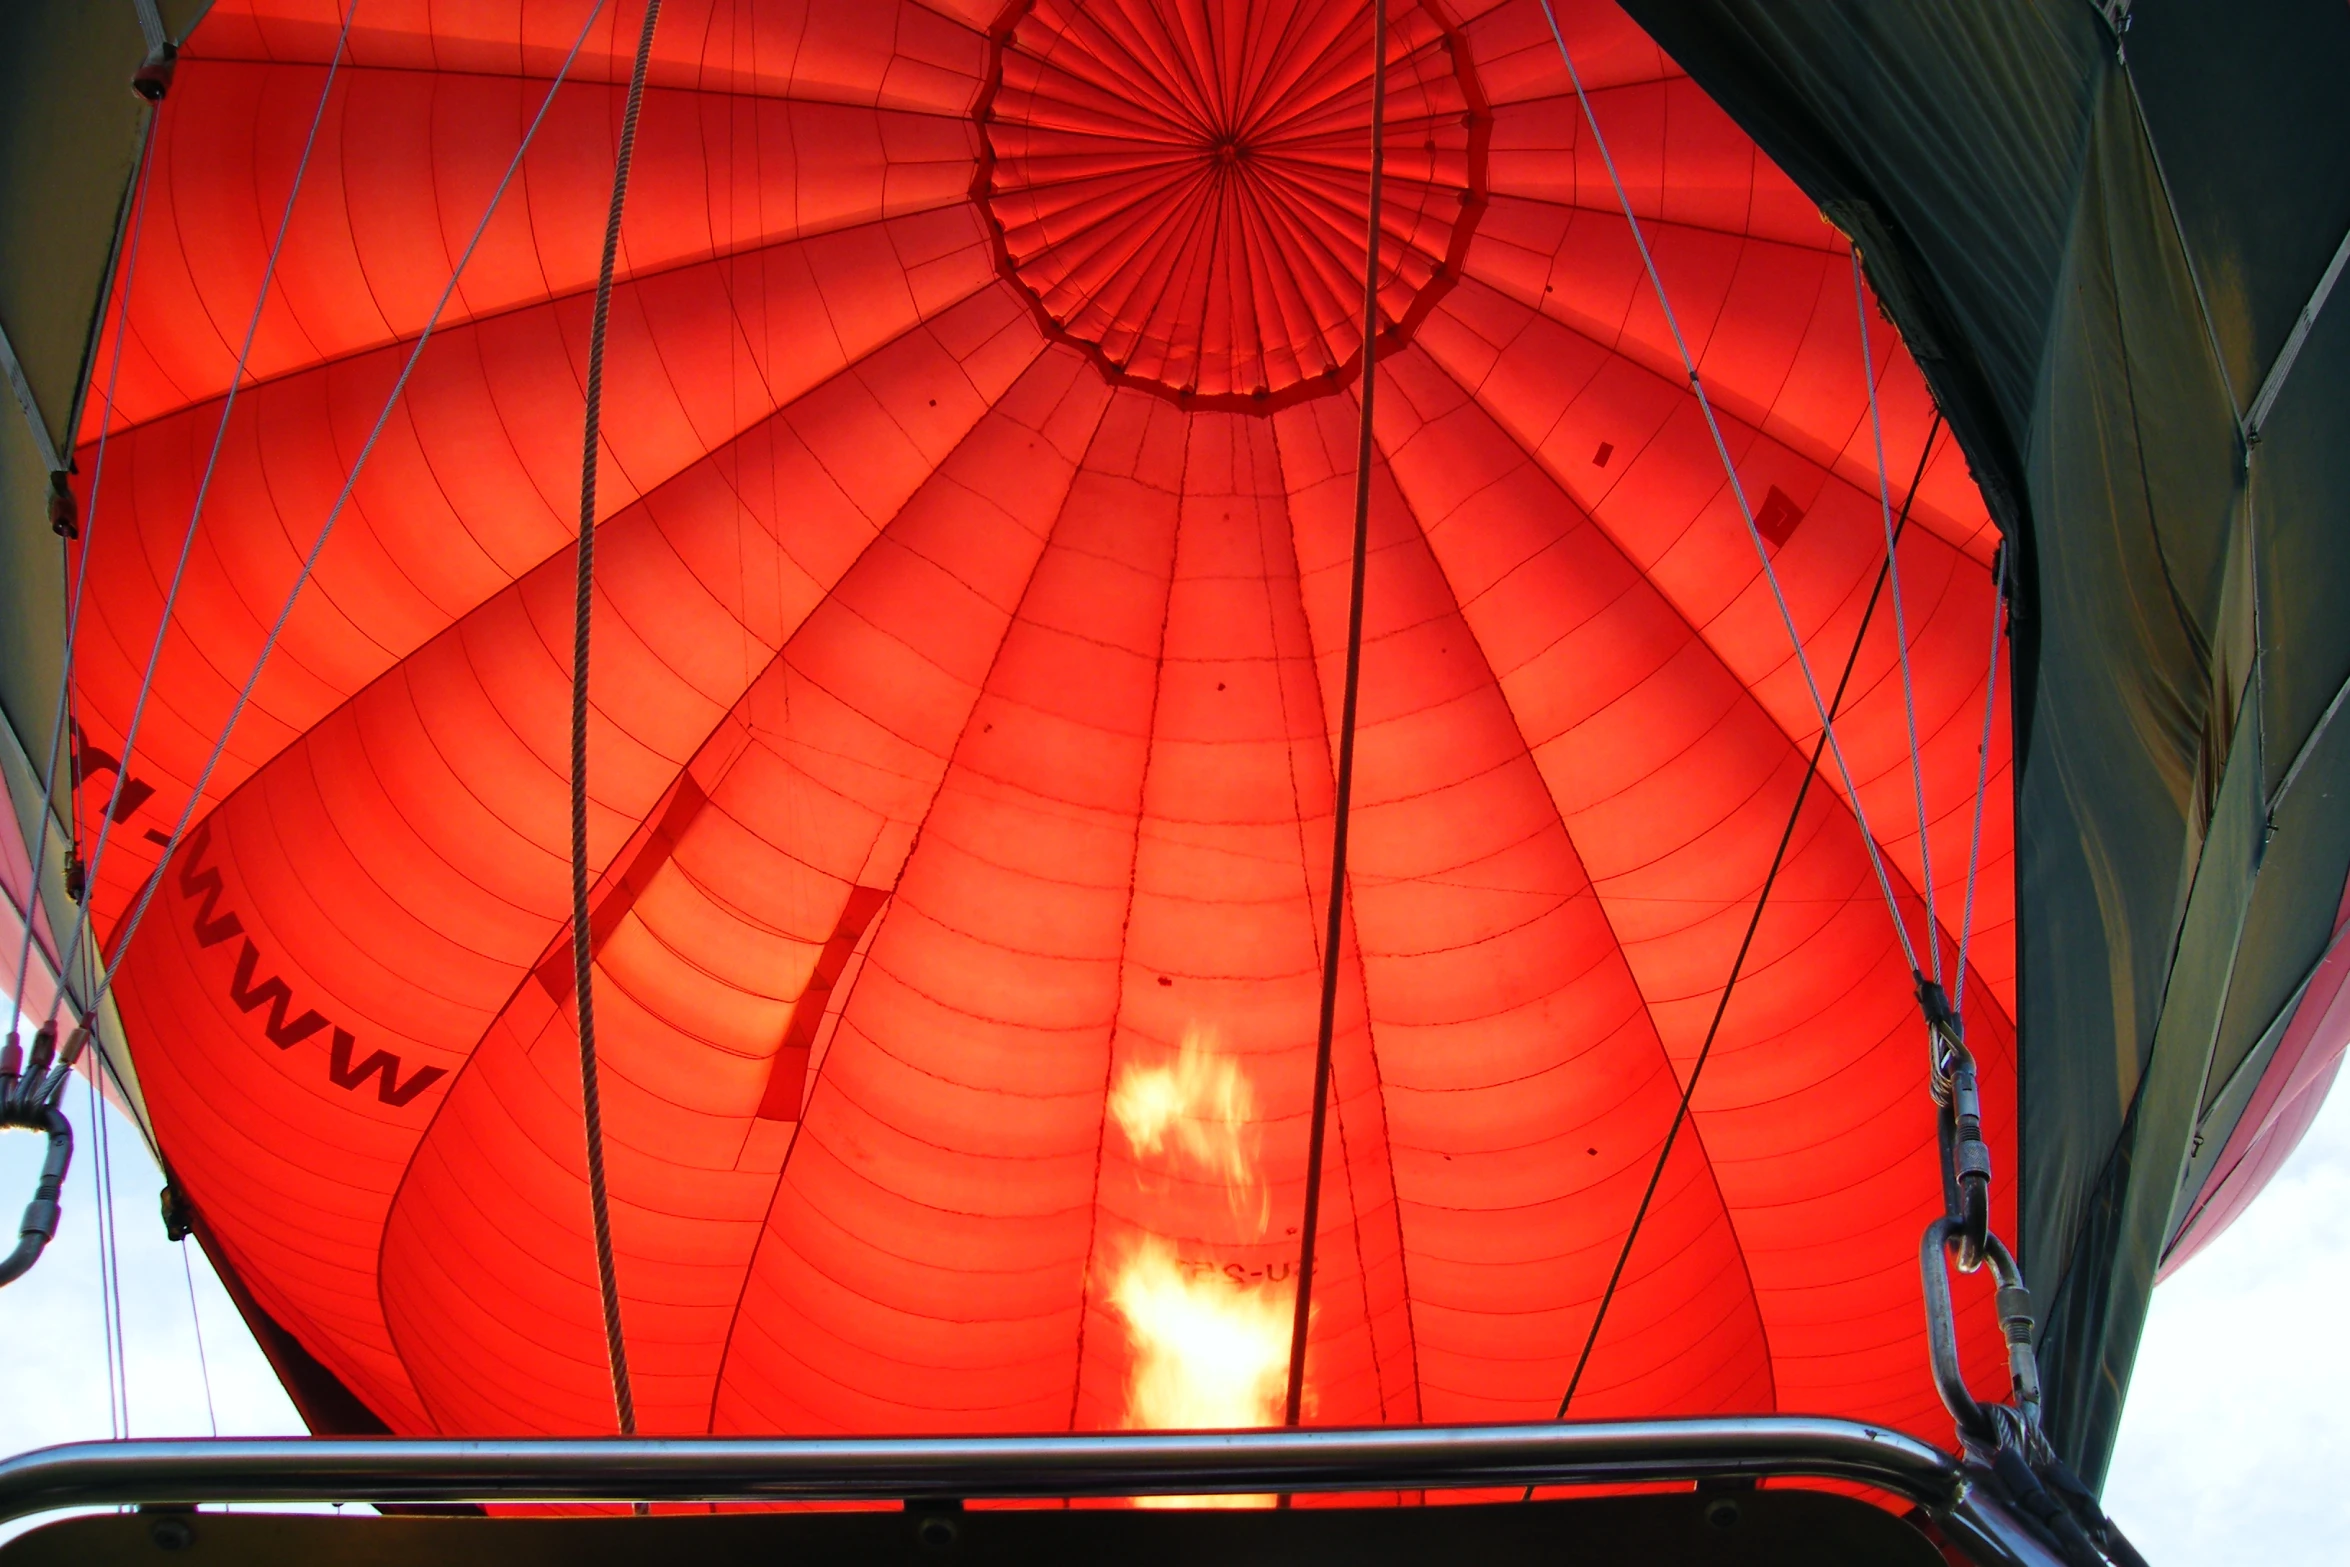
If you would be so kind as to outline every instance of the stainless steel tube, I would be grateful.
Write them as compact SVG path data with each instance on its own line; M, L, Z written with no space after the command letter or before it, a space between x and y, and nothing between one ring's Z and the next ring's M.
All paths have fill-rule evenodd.
M1802 1476L1856 1481L1917 1503L1956 1545L1986 1567L2064 1567L1982 1476L1941 1451L1898 1432L1825 1417L1771 1416L1634 1422L978 1437L794 1439L184 1439L71 1444L0 1459L0 1521L57 1509L147 1504L346 1502L370 1503L868 1500L1292 1492L1544 1485Z
M0 1520L58 1508L153 1503L340 1501L368 1502L868 1499L1230 1493L1580 1483L1800 1474L1866 1482L1938 1511L1961 1500L1966 1480L1952 1457L1900 1433L1827 1418L1748 1417L1608 1423L928 1438L531 1440L281 1439L147 1440L55 1446L0 1461Z

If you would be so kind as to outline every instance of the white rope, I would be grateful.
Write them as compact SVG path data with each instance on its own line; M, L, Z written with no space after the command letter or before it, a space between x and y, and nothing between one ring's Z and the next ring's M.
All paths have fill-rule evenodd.
M120 753L116 776L101 816L69 947L82 941L88 925L90 903L110 840L121 795L131 780L135 747L164 647L171 632L176 605L237 397L245 379L250 355L317 138L331 95L357 8L355 0L344 19L268 258L186 527ZM113 413L111 401L105 418L110 425Z
M1952 1004L1953 1012L1963 1016L1963 1001L1968 972L1968 959L1976 876L1979 864L1983 818L1989 770L1989 747L1992 735L2005 613L2010 550L2002 545L1994 578L1994 600L1984 714L1979 747L1978 781L1976 790Z
M1633 237L1649 281L1682 360L1691 387L1782 620L1860 832L1865 849L1911 972L1918 972L1917 954L1856 786L1836 734L1832 718L1809 663L1804 644L1758 528L1742 484L1631 203L1561 31L1550 0L1541 0L1544 15Z
M1875 460L1886 551L1888 585L1890 589L1907 728L1909 755L1917 815L1931 977L1937 985L1943 981L1940 932L1935 911L1935 887L1910 653L1884 452L1884 445L1860 256L1856 245L1849 250Z
M202 800L209 781L298 600L334 530L362 472L464 272L606 2L596 1L471 235L319 531L191 791L155 869L143 888L86 1010L94 1014L109 991L146 912Z

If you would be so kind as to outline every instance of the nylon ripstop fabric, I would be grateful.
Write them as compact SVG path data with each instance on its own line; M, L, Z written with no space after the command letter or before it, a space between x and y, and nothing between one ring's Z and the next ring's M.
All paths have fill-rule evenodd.
M619 1288L643 1432L1038 1430L1264 1422L1278 1405L1304 1186L1350 535L1370 85L1368 11L1322 0L670 4L660 18L612 300L604 397L590 780L597 1033ZM1531 0L1392 0L1377 412L1360 735L1306 1417L1322 1424L1554 1415L1803 778L1818 724L1775 605L1540 11ZM395 1432L599 1432L613 1428L585 1191L566 905L567 634L585 338L636 7L600 15L389 420L127 957L118 993L163 1151L253 1300ZM1582 1417L1781 1410L1849 1415L1948 1440L1922 1346L1916 1238L1941 1204L1919 1013L1850 803L1820 778L1572 1411ZM1896 506L1944 964L1955 963L1991 628L1993 526L1896 333L1878 324L1865 367L1846 239L1614 5L1584 0L1560 16L1706 381L1815 670L1842 669L1885 556L1867 377L1875 379ZM287 587L588 8L362 5L254 344L131 767L149 792L119 826L97 895L106 930L146 880ZM340 16L312 0L220 0L189 43L161 117L116 401L85 411L81 448L113 421L76 695L84 745L118 749ZM1869 622L1838 731L1917 941L1929 938L1893 617ZM2004 713L1994 728L1967 1008L1999 1159L2014 1157L2012 795ZM1987 1298L1965 1299L1965 1354L1984 1387L2003 1363Z

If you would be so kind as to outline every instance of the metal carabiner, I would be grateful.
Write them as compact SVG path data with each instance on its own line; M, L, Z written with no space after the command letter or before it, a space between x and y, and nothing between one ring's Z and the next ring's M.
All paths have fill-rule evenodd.
M1960 1357L1948 1269L1949 1254L1961 1244L1961 1223L1955 1216L1946 1215L1929 1225L1921 1243L1920 1264L1927 1319L1930 1364L1937 1389L1958 1427L1963 1443L1990 1453L2014 1440L2000 1419L2000 1405L1985 1406L1967 1386ZM2041 1393L2032 1339L2033 1319L2031 1298L2014 1257L1995 1235L1985 1235L1984 1256L1993 1267L1996 1307L2008 1349L2011 1389L2009 1411L2026 1430L2037 1430Z

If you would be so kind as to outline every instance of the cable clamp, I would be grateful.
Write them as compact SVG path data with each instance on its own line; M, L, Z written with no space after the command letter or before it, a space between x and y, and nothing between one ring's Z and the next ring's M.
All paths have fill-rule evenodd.
M1935 1095L1938 1102L1947 1101L1950 1081L1962 1061L1971 1069L1971 1060L1965 1046L1963 1021L1951 1004L1947 994L1939 983L1913 969L1915 993L1928 1027Z

